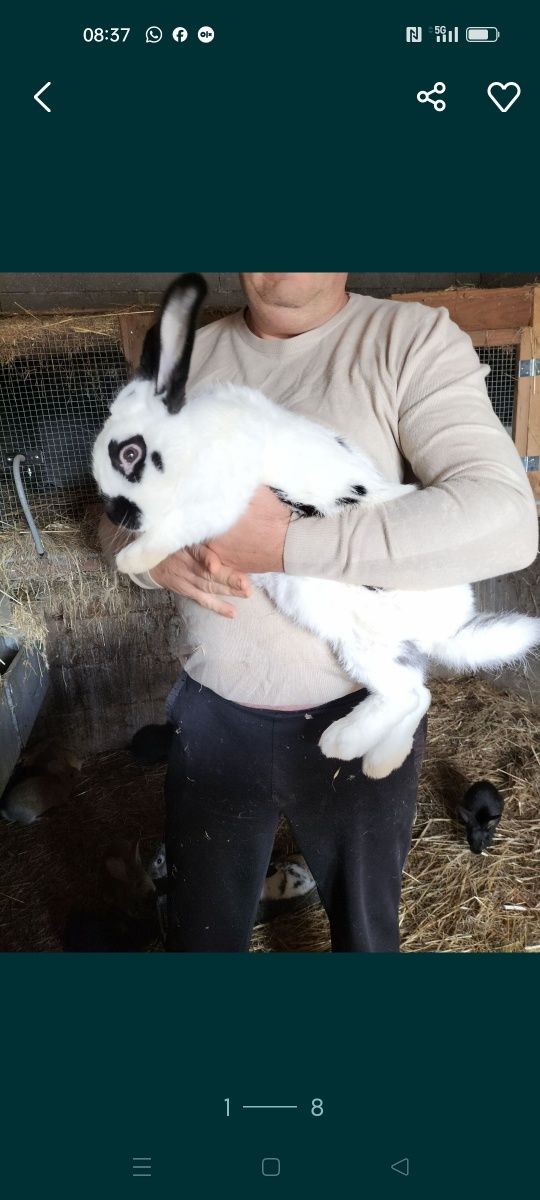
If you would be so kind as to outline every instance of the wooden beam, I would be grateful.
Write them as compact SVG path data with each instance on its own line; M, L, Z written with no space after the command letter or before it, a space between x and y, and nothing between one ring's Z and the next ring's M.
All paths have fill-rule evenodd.
M518 377L514 397L513 432L513 439L520 455L525 456L528 452L529 430L530 402L534 379L527 377ZM532 330L528 328L522 331L520 343L519 359L530 359L532 355Z
M507 345L520 345L522 334L522 329L479 329L481 330L467 331L475 347L483 347Z
M531 381L531 388L527 450L527 454L531 456L540 456L540 376L534 376ZM540 359L540 287L534 287L533 311L531 357L536 359Z
M531 285L513 288L479 289L450 289L446 291L394 294L391 299L403 302L417 302L433 307L446 307L453 321L466 331L477 331L483 328L491 330L499 329L520 328L532 325L535 287Z
M148 329L155 321L155 311L147 313L121 314L118 319L124 355L133 372L139 365L145 335Z

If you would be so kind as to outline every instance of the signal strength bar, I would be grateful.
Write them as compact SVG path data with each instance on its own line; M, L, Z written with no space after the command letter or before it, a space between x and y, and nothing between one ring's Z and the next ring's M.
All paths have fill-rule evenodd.
M439 26L435 25L434 29L430 27L430 32L434 32L437 43L457 43L459 39L459 27L449 28L445 26Z

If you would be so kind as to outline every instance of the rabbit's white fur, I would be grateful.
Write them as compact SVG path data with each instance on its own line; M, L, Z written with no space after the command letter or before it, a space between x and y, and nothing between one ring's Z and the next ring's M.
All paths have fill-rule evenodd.
M262 484L275 488L293 507L313 507L325 518L342 512L344 504L372 505L388 502L415 490L415 485L388 483L361 451L345 444L334 432L277 405L254 389L224 384L195 390L178 412L169 411L153 380L137 378L120 393L94 446L93 467L96 480L106 497L123 497L140 509L139 536L116 556L120 571L143 573L180 548L211 540L228 530L244 512L256 488ZM362 757L364 774L379 779L400 766L411 751L414 733L432 700L424 679L428 658L467 671L519 659L540 641L540 619L513 614L474 617L474 599L470 585L425 591L378 590L327 580L270 574L254 576L252 582L264 588L281 612L329 643L350 679L366 687L371 695L325 731L319 744L326 757L348 760ZM143 438L148 453L140 479L125 478L112 461L110 446Z

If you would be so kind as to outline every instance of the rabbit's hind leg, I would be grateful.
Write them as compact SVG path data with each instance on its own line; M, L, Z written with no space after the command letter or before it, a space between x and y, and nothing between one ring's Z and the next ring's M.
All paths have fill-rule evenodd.
M359 647L349 639L336 648L341 661L350 676L366 686L371 694L345 717L333 723L323 734L319 743L322 753L327 757L349 760L363 757L380 743L385 743L392 735L394 730L404 722L402 732L395 737L395 746L388 745L387 775L403 761L410 749L407 745L430 701L430 695L423 682L423 662L416 650L404 648L405 652L397 658L392 657L390 652L380 645L367 650L365 644ZM382 754L374 759L382 773L385 760Z
M418 691L418 702L416 707L392 729L389 734L364 754L362 764L362 771L368 777L374 779L384 778L400 767L409 755L412 749L414 736L420 722L429 709L431 702L431 692L424 686Z
M347 761L363 757L370 749L389 736L395 727L417 707L417 696L412 691L398 697L373 694L359 704L346 716L332 723L322 735L319 742L320 749L326 757L341 759Z

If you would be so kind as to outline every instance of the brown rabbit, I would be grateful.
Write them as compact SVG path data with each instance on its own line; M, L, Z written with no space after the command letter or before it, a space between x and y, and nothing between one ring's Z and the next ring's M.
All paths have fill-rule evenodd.
M102 863L103 890L104 898L111 907L130 916L139 917L146 917L155 910L156 900L156 891L154 883L142 864L139 847L139 841L134 839L119 838L108 848Z
M81 769L81 761L71 752L53 738L40 743L30 751L26 752L14 774L11 785L7 791L1 812L5 819L23 824L31 824L44 812L49 808L59 806L69 799L73 791Z

